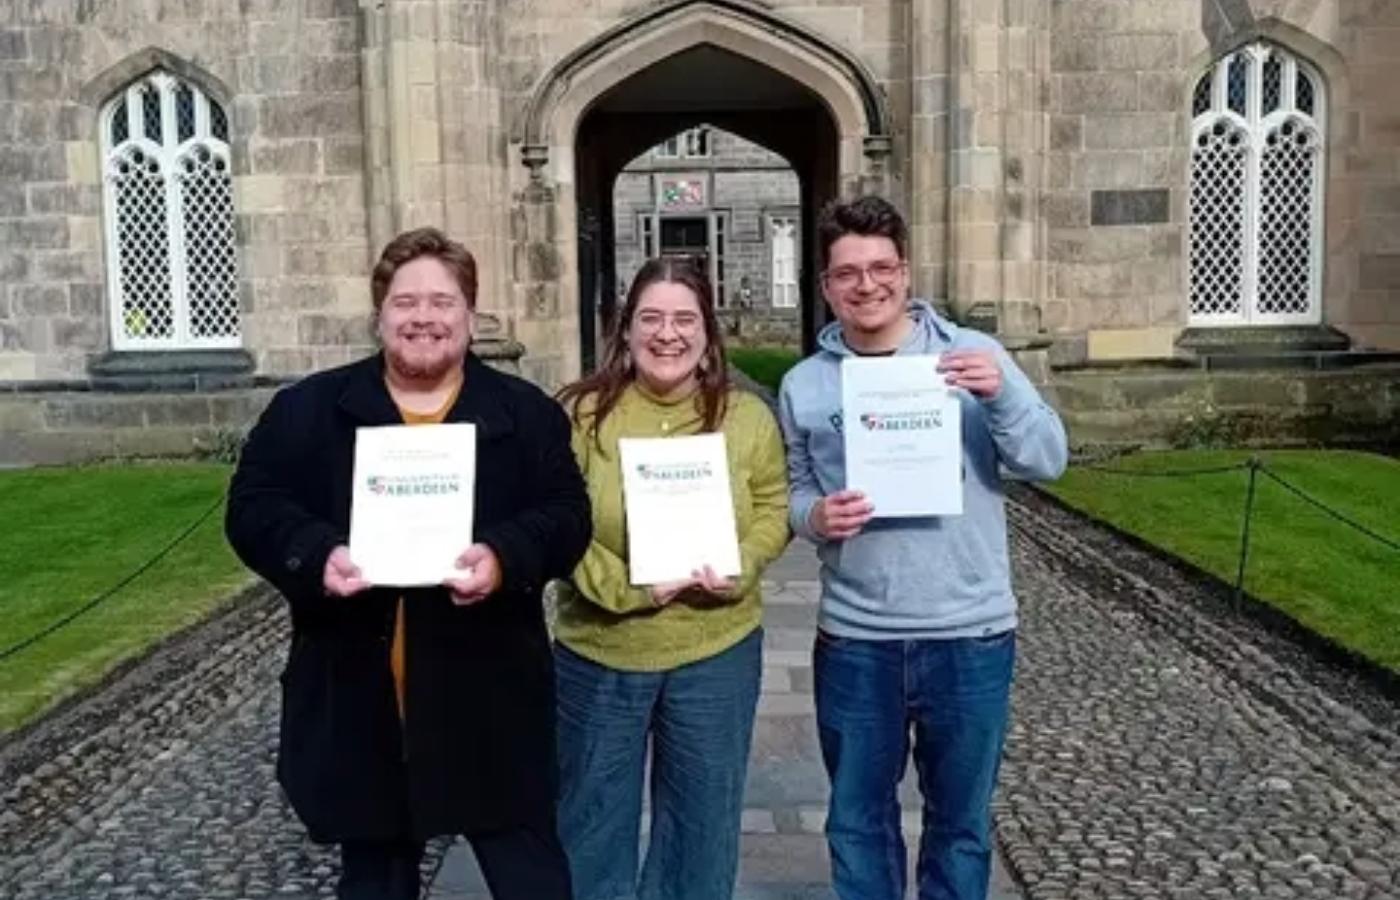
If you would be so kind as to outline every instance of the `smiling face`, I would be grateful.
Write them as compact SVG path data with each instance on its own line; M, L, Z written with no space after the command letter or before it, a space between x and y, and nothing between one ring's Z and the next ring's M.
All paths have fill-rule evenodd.
M898 345L908 327L906 313L909 290L908 270L894 241L884 236L847 233L833 242L828 250L828 265L823 277L823 291L835 317L840 321L848 340L853 346L890 349Z
M637 381L657 396L666 396L687 391L695 387L698 379L698 368L708 345L700 303L693 290L684 284L667 281L657 281L646 287L641 294L627 328L627 347L635 366Z
M442 262L431 256L422 256L405 263L394 273L378 315L377 328L388 363L400 377L421 382L439 381L462 365L470 342L471 310L458 282Z

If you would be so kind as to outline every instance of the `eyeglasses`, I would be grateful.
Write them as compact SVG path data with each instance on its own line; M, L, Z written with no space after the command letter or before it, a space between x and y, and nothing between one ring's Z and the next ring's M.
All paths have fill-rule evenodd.
M404 293L392 295L386 299L385 305L395 311L404 313L419 309L425 302L429 309L439 313L449 312L463 305L470 306L460 294L440 293L423 294Z
M827 287L834 290L847 291L859 287L867 274L876 285L887 286L894 283L905 267L903 260L879 260L866 267L847 265L829 269L822 276Z
M668 315L654 310L642 310L634 315L631 326L642 335L651 336L660 333L668 322L677 334L686 337L692 336L698 332L702 326L702 318L698 313L682 311Z

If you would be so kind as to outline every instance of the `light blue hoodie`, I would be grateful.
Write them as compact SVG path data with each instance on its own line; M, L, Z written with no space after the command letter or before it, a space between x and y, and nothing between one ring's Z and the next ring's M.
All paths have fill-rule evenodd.
M995 635L1016 626L1016 606L1011 587L1001 471L1028 481L1057 479L1067 463L1067 439L1062 423L1002 347L990 337L940 318L926 301L913 300L908 310L914 326L897 355L936 354L951 350L993 350L1002 368L1003 384L996 398L984 402L961 390L964 506L963 516L874 519L854 538L831 542L816 535L808 521L812 507L822 496L845 488L844 442L841 427L841 361L854 353L844 342L839 322L827 325L818 336L819 351L792 368L782 382L779 415L788 453L792 528L816 544L822 565L821 629L836 636L876 639L950 638Z

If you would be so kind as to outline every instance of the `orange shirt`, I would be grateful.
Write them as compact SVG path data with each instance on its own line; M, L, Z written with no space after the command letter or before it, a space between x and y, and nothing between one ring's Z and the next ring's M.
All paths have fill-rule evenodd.
M404 717L406 694L406 651L404 598L400 597L397 605L395 623L390 655L390 666L395 688L398 711L401 721ZM400 415L406 425L438 424L442 422L456 400L461 388L460 382L439 409L428 413L418 413L399 407Z

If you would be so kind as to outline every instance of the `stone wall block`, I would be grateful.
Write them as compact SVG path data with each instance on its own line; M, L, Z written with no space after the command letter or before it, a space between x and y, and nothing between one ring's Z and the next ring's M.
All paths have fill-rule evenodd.
M101 212L101 189L95 185L77 185L66 183L29 184L28 193L29 209L32 213L40 215L59 214L94 216Z
M321 168L321 141L309 138L303 139L264 141L256 139L250 143L250 159L252 172L260 174L270 173L289 174L317 174Z
M50 430L85 429L139 428L145 424L144 410L139 399L106 397L98 398L79 395L62 395L42 401L42 411L46 428Z
M1071 157L1072 185L1081 188L1127 188L1140 186L1143 179L1142 157L1140 153L1124 151L1088 151Z
M1083 138L1085 150L1139 149L1169 147L1174 143L1174 117L1167 115L1146 115L1134 113L1130 114L1086 115L1083 119Z
M1056 35L1051 43L1051 52L1050 67L1054 72L1081 71L1095 71L1103 68L1101 54L1101 36L1095 33L1073 33Z
M1363 290L1379 290L1400 291L1400 253L1363 253L1360 257L1360 278L1359 287Z
M106 321L93 318L63 318L49 319L52 336L52 346L65 351L82 350L101 350L107 345Z
M168 396L152 397L145 405L146 425L151 426L190 425L207 425L213 423L209 396L195 395L193 396Z
M259 118L261 127L260 133L267 137L307 137L322 138L334 135L359 134L361 105L358 93L342 92L337 94L265 97L260 100Z
M48 146L29 146L11 145L0 147L0 181L35 182L48 182L65 180L67 176L66 154L58 153Z
M43 284L13 285L10 290L10 317L15 319L34 317L49 317L68 314L70 309L68 291L65 285Z
M1129 112L1137 110L1138 96L1136 80L1117 74L1070 74L1054 76L1054 111L1077 113Z
M316 314L300 316L297 321L297 334L298 342L301 346L310 348L332 346L338 347L343 346L363 345L367 339L367 331L364 317L341 317Z
M26 39L26 33L24 29L7 29L0 30L0 62L14 62L27 60L29 54L28 43Z
M1103 36L1101 45L1100 68L1107 70L1133 71L1174 69L1178 63L1178 41L1175 33L1157 34L1108 34Z
M105 286L101 283L75 283L68 285L69 312L73 317L98 319L104 317L107 311Z

